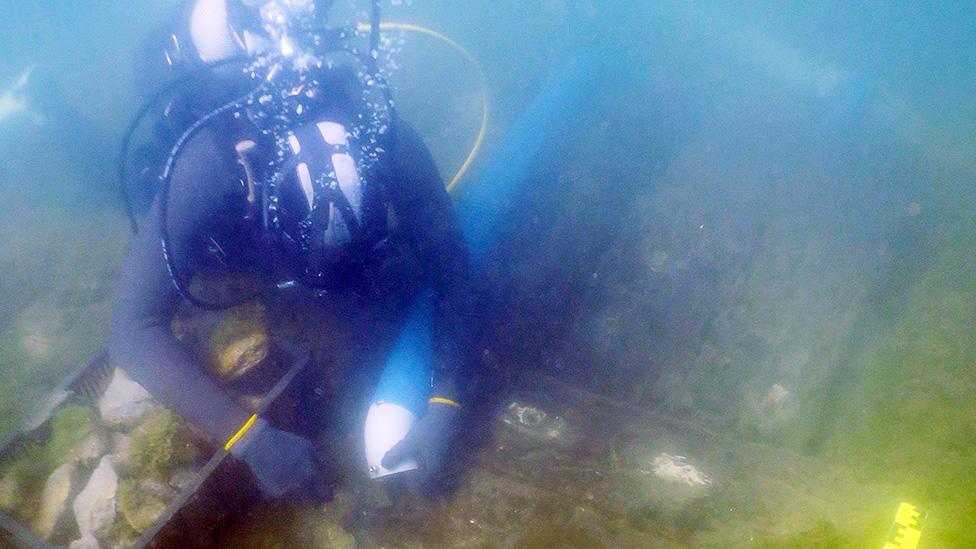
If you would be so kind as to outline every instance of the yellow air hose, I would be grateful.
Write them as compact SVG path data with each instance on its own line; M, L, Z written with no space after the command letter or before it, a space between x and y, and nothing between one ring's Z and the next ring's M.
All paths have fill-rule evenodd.
M479 152L487 132L489 117L488 89L487 78L482 68L475 57L466 49L456 41L432 29L411 23L384 22L379 25L382 31L397 30L408 32L412 32L429 36L446 44L463 56L477 72L479 78L481 90L482 110L481 126L472 148L464 161L452 179L446 184L446 189L450 192L455 188L469 169ZM369 31L371 27L367 24L359 24L357 27L359 31Z

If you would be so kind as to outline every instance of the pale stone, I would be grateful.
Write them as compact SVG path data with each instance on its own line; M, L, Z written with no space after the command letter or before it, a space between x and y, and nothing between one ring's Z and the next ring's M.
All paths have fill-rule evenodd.
M149 393L120 369L116 368L112 379L99 403L99 410L103 421L107 424L114 427L130 427L138 423L142 417L152 409L154 404Z
M104 456L90 477L86 486L74 501L73 507L78 528L82 535L91 534L98 536L106 536L110 531L114 522L116 511L116 502L118 487L118 477L114 469L111 456Z
M71 498L77 493L80 483L77 466L73 461L59 466L49 477L42 494L40 510L34 524L35 531L44 539L56 541L69 539L72 519L71 505Z
M90 533L85 535L81 538L74 541L68 546L68 549L101 549L97 539Z
M561 442L565 440L569 430L569 424L562 418L530 405L526 405L513 401L506 408L501 417L502 422L515 428L525 434L555 442Z
M705 486L712 483L711 478L689 463L686 457L678 455L673 455L666 453L661 453L656 456L652 465L653 471L656 476L665 480L684 483L690 486Z
M798 402L795 394L785 387L779 384L774 384L755 408L753 422L758 433L763 436L775 436L784 432L794 419L798 411Z

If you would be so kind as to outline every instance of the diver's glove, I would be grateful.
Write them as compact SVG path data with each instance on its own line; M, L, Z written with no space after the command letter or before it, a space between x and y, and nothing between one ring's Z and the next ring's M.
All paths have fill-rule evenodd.
M274 428L261 418L255 418L249 427L245 426L237 436L228 443L230 453L247 464L257 481L262 492L270 497L296 496L303 499L324 500L329 499L330 493L320 474L313 444L308 440L300 436Z
M428 411L411 429L405 438L388 451L382 460L382 466L388 469L396 467L404 460L413 457L419 465L418 480L425 485L439 471L449 450L449 445L457 428L460 417L460 406L452 400L434 397L430 400Z

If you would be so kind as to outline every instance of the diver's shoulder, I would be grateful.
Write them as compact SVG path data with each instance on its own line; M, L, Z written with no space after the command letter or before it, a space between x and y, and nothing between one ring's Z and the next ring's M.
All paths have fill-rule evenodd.
M415 143L424 144L424 141L416 127L416 126L400 116L397 116L396 121L396 139L397 143L403 142L406 143Z
M395 137L392 149L394 159L399 163L405 161L416 163L426 164L429 157L432 163L432 154L425 140L415 126L402 118L397 117Z

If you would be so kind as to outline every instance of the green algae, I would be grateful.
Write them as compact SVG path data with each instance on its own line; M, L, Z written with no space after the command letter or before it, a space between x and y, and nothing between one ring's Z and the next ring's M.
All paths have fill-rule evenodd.
M11 435L21 428L28 408L27 403L43 401L49 391L59 383L64 372L59 369L38 368L36 363L20 345L12 334L0 335L0 372L4 372L4 383L0 385L0 436Z
M118 494L118 509L122 516L134 532L141 533L151 526L162 515L168 502L162 490L147 489L145 485L134 479L124 479L119 483ZM126 533L121 531L120 535Z
M200 457L200 451L188 436L187 428L177 416L168 410L163 410L152 415L134 432L132 442L132 462L137 476L164 479L168 474Z
M132 546L139 536L139 532L133 529L127 520L115 520L108 537L116 543L115 547L122 549ZM122 485L120 482L119 489L122 490Z
M795 548L816 549L831 549L854 548L858 546L845 539L833 523L825 519L818 519L810 527L779 539L765 540L757 540L755 547L762 549L791 549Z
M32 204L30 208L11 211L0 219L0 229L5 237L0 242L0 300L4 305L4 313L0 318L0 372L4 372L4 382L0 390L0 436L13 433L33 411L33 406L60 383L67 374L98 351L105 337L113 301L112 292L127 237L122 218L113 210L97 208L68 215L62 209Z
M77 447L85 437L94 432L95 427L92 409L84 405L73 405L61 409L55 412L50 421L51 436L47 445L48 460L59 465L68 459L73 449Z
M30 520L36 515L40 503L39 499L48 478L57 467L71 459L72 450L80 444L82 440L94 431L93 413L89 407L80 405L71 405L55 411L47 425L38 433L37 437L25 442L23 446L7 459L1 476L7 485L1 506L23 520Z
M866 477L893 483L905 500L929 511L930 518L921 538L928 546L961 547L976 545L976 532L969 528L976 513L976 482L972 458L976 451L976 403L971 396L976 392L976 343L971 330L976 323L976 256L976 240L966 224L944 234L936 244L939 252L904 294L900 313L893 321L884 342L866 354L860 375L850 381L852 387L836 398L844 399L844 419L826 449ZM892 516L897 502L890 502Z

